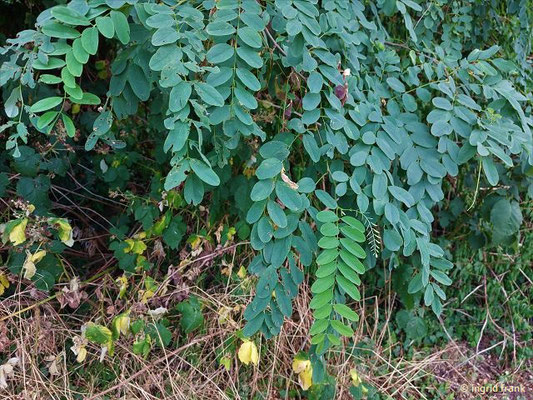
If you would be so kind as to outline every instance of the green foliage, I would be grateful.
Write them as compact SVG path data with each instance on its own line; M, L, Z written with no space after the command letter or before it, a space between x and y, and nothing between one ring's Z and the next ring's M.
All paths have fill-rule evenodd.
M181 328L183 332L187 334L192 332L198 329L203 325L204 319L203 315L201 311L201 307L198 298L194 297L190 297L187 301L182 302L176 306L177 311L181 314L180 323Z
M357 322L360 318L354 311L344 304L348 298L357 301L361 300L361 296L357 286L361 284L360 275L366 271L360 260L366 258L366 253L357 242L364 242L365 238L364 233L365 229L362 223L353 217L346 216L339 219L334 212L327 210L317 213L316 218L321 225L319 230L323 236L318 242L318 246L322 249L318 256L316 261L319 266L315 274L317 278L311 287L313 298L309 306L314 310L315 321L309 332L313 336L311 343L317 346L316 350L320 355L332 344L341 344L338 335L349 337L353 336L352 322ZM343 318L347 323L342 323Z
M101 183L127 203L127 211L112 214L110 248L120 268L130 274L148 272L156 263L148 255L148 245L177 251L187 228L183 217L201 203L210 207L209 224L229 215L242 239L248 239L256 253L247 270L258 278L254 298L245 311L245 337L260 331L268 338L279 333L284 319L292 316L292 303L306 274L311 276L315 322L310 331L318 363L329 346L352 334L351 324L358 318L349 303L360 300L361 275L381 262L393 272L396 286L404 304L429 306L438 317L442 312L452 264L439 234L462 217L471 219L472 241L480 245L515 246L523 217L519 202L533 195L533 142L531 130L531 1L487 2L476 1L430 2L380 0L371 2L278 0L265 3L248 0L163 1L75 1L47 9L37 18L35 29L24 30L3 45L0 76L6 119L0 129L6 136L1 168L20 175L0 178L0 193L9 190L33 205L37 216L21 227L21 218L31 218L24 208L7 217L3 238L12 242L8 265L21 272L24 250L35 252L42 244L49 253L59 255L72 243L50 199L56 176L71 184L67 168L78 163L90 172L86 183L98 191ZM136 353L146 355L153 340L166 345L170 338L162 323L143 326L147 335L133 346ZM178 306L186 334L202 326L200 307L192 299ZM417 316L407 313L397 321L412 339L423 332ZM60 240L46 232L27 241L20 235L44 222L41 217L49 218ZM492 36L518 38L514 42L491 43ZM501 13L514 23L499 24L492 20ZM61 275L48 272L47 288ZM130 188L134 177L142 188Z
M528 271L532 271L530 265L533 258L533 247L529 245L532 236L530 222L528 227L523 227L521 234L524 245L518 254L508 254L500 250L492 251L479 250L472 254L471 247L465 244L458 246L456 253L457 267L451 272L454 283L454 295L449 297L450 302L445 314L447 328L450 334L466 341L474 348L479 346L480 341L498 345L497 350L500 357L510 361L518 362L529 359L533 354L530 344L533 336L531 325L528 321L532 315L532 286L529 281ZM516 339L512 346L503 346L504 338L510 335ZM524 217L531 218L531 210ZM480 332L487 319L485 330ZM477 291L471 292L478 287Z
M112 355L114 347L114 340L112 331L108 328L104 326L92 323L91 323L86 326L84 334L88 341L101 345L103 348L107 348L111 355Z

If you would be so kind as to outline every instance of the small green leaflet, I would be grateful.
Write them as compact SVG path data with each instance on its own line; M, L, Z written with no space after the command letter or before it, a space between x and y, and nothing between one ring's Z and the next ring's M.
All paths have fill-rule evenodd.
M256 91L260 90L261 88L261 84L254 74L248 70L246 69L241 68L237 68L236 72L237 76L246 87L251 90Z
M265 199L271 194L274 189L275 182L271 178L266 180L261 180L256 183L253 187L251 192L250 197L252 201L257 202Z
M116 36L122 44L127 44L130 40L130 28L126 16L121 12L113 10L110 14L113 24Z
M42 27L42 32L47 35L51 37L62 39L74 39L80 36L80 32L73 28L56 22L48 23Z
M413 196L408 192L404 189L397 186L389 186L388 189L391 194L398 200L405 204L408 207L414 206L415 202Z
M209 105L213 106L220 107L224 105L224 100L220 93L215 88L210 85L206 83L197 83L194 85L196 91L202 100Z
M214 36L224 36L229 35L235 32L235 28L230 24L224 21L216 21L208 24L206 28L206 31L209 35Z
M102 17L99 17L95 20L98 31L105 37L109 39L113 37L114 35L115 30L114 26L113 21L110 17L106 16Z
M219 64L231 58L234 54L234 48L226 43L219 43L210 48L206 55L209 62L213 64Z
M208 184L213 186L217 186L220 184L220 180L217 174L213 170L213 169L204 162L199 160L194 159L190 159L189 162L191 168L196 175L203 181Z
M185 81L182 81L173 87L170 94L169 105L169 109L174 112L176 112L184 108L188 101L192 92L192 88L191 84Z
M44 74L39 77L39 81L40 81L46 84L57 84L61 82L62 80L62 79L56 76L48 74Z
M265 179L272 178L276 176L281 172L282 166L282 162L275 158L268 158L262 162L256 171L256 176L260 179Z
M74 137L76 132L76 129L74 124L72 120L68 115L64 114L62 114L62 119L68 136L70 137Z
M453 107L449 100L445 98L441 97L436 97L432 99L432 102L435 107L445 110L451 110L454 108Z
M53 8L52 7L51 12L52 16L56 18L59 21L63 23L76 26L80 25L85 26L90 24L89 20L83 16L73 9L65 6L57 6Z
M30 111L34 113L45 111L55 107L60 104L63 100L63 98L62 97L54 96L55 97L51 97L43 99L38 101L30 107Z
M82 45L86 52L91 55L95 55L97 51L99 42L98 28L94 27L90 27L85 29L82 33L81 38Z
M262 46L262 39L258 32L253 29L249 27L241 27L237 33L239 38L250 47L260 49Z
M65 61L61 59L53 57L49 57L48 62L45 64L38 60L36 60L33 64L33 68L37 70L46 70L57 69L62 67L65 65Z
M178 33L175 27L166 27L158 29L152 36L151 43L155 46L161 46L176 42L179 37Z
M354 335L353 329L337 320L332 320L331 322L331 326L340 334L347 337L350 337Z
M169 132L165 140L163 148L166 153L168 150L172 149L173 152L178 152L184 147L189 135L190 126L186 123L181 121L175 122L175 127L171 130Z
M405 92L405 85L398 79L394 77L389 77L391 78L387 78L386 83L395 91L401 93Z

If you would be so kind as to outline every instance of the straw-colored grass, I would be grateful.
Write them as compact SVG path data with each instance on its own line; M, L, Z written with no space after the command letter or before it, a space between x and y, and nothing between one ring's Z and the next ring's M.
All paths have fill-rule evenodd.
M251 299L251 295L237 295L239 286L247 282L231 283L206 292L195 286L189 287L189 291L201 299L206 322L202 331L181 339L177 347L153 350L146 360L131 351L132 337L119 339L113 358L107 354L101 364L99 360L100 348L89 344L89 354L82 364L77 363L69 347L74 336L79 335L81 325L90 320L109 323L113 313L121 312L127 303L102 299L112 279L105 274L101 279L86 286L93 315L83 315L67 309L59 310L54 299L49 301L34 291L22 291L0 302L0 333L4 332L0 342L0 353L4 358L18 357L19 362L8 382L8 388L0 392L0 399L67 399L99 400L104 399L277 399L288 398L289 390L299 389L297 378L291 369L293 357L300 350L308 350L310 345L308 332L313 319L309 310L310 292L307 283L303 284L294 305L293 318L285 323L280 335L268 341L256 338L261 355L258 367L244 365L239 362L235 351L229 354L233 358L229 370L220 365L215 356L237 329L242 328L241 311ZM336 399L349 399L350 369L356 368L363 380L394 399L468 399L474 397L463 389L494 382L504 378L506 382L533 382L531 365L522 365L512 370L505 370L489 352L476 351L451 340L446 347L438 349L422 349L409 358L396 350L402 346L394 340L388 323L395 300L388 288L378 297L366 298L358 305L361 318L353 340L357 345L331 351L328 357L329 372L336 377ZM220 310L231 310L227 320L220 319ZM131 292L130 304L135 303L135 294Z

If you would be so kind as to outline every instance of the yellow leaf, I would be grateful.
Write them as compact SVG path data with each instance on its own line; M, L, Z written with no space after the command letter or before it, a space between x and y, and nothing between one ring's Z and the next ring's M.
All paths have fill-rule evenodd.
M297 355L293 361L292 367L294 372L298 374L298 379L299 383L303 390L308 390L312 385L312 377L313 369L310 360L302 358Z
M219 360L219 362L222 366L223 365L227 372L228 370L229 372L231 364L231 360L229 357L225 356Z
M149 299L153 297L155 293L154 292L150 290L146 290L146 291L141 290L140 289L139 294L141 294L141 303L145 304L147 303Z
M9 288L10 284L9 281L4 273L0 272L0 295L2 295L5 291L5 289Z
M85 347L81 347L78 352L76 360L78 363L82 363L85 359L87 354L87 351Z
M237 273L237 276L241 279L242 279L246 278L247 274L246 268L245 267L241 265Z
M124 248L124 253L128 253L133 249L134 245L134 240L132 239L126 239L125 242L128 246L127 248Z
M231 318L231 313L232 309L229 307L223 306L217 311L218 317L219 315L218 322L221 324L227 323L229 320L233 320Z
M310 367L311 363L310 364L310 360L295 358L293 361L292 367L294 372L297 373L299 373Z
M191 247L193 250L199 247L202 242L202 238L199 236L195 236L194 238L190 238L190 243Z
M227 240L229 241L233 240L234 237L236 233L236 229L234 227L230 227L226 235Z
M25 230L28 222L28 218L24 218L19 221L19 223L15 225L9 234L9 239L15 246L24 243L26 240Z
M135 254L142 254L147 248L146 244L143 242L139 240L136 240L132 250Z
M350 370L351 379L352 379L353 386L358 387L362 382L355 368Z
M35 264L39 262L46 254L46 250L40 250L33 254L28 251L26 251L27 256L23 265L24 275L24 279L30 279L34 276L36 272L36 268Z
M27 258L23 265L24 275L23 275L25 279L30 279L35 275L36 271L36 267L34 263L30 260Z
M41 251L37 251L35 254L31 255L31 261L35 263L38 263L46 255L46 251L44 250L39 250Z
M152 277L148 276L146 276L144 280L144 285L147 290L150 290L154 292L158 289L158 284Z
M66 245L70 247L73 245L74 241L72 235L72 228L69 223L65 220L64 219L59 221L59 236L61 241Z
M128 285L128 281L125 275L123 275L116 280L116 281L119 285L120 284L119 293L119 297L121 300L124 296L126 292Z
M238 351L238 357L240 361L247 365L251 362L252 364L257 365L259 360L258 350L254 342L247 340L245 340L241 345Z
M141 254L146 250L147 246L141 240L127 239L124 241L127 243L128 247L124 249L124 253L132 252L136 254Z
M148 262L146 257L142 255L138 255L136 259L136 267L139 268L140 268L147 264Z
M58 235L60 239L66 246L71 247L74 243L73 237L72 232L73 234L72 228L67 219L63 218L52 218L48 221L52 224L58 225L57 229L58 231Z
M309 364L309 367L304 370L304 371L300 372L298 376L299 378L299 383L303 390L305 391L309 389L312 385L312 368Z
M35 263L32 260L32 254L28 251L26 251L26 258L23 264L22 268L24 272L23 276L24 276L25 279L30 279L35 275L36 271Z
M126 318L122 318L120 324L120 330L123 335L127 334L130 324L130 318L128 317L124 317Z
M0 273L0 286L2 286L6 288L8 288L10 284L8 278L7 280L7 276L3 273Z
M120 331L123 335L127 334L129 329L131 320L129 316L129 314L125 315L123 315L123 316L119 318L118 325Z
M70 347L71 351L78 357L76 359L78 363L82 363L85 359L87 354L87 351L85 347L87 343L87 339L79 336L75 336L72 338L73 344L74 345Z
M130 313L124 313L120 315L113 321L116 331L123 335L127 334L129 329L131 320L129 314Z

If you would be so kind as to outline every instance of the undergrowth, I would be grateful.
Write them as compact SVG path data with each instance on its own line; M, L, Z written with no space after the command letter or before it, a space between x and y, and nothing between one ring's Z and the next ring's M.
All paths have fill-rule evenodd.
M164 1L137 0L1 1L0 20L0 146L0 399L396 399L483 399L489 387L520 389L509 398L526 399L532 392L533 251L532 18L532 1L420 0L335 1L271 0Z

